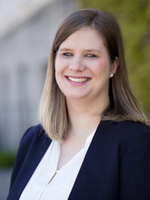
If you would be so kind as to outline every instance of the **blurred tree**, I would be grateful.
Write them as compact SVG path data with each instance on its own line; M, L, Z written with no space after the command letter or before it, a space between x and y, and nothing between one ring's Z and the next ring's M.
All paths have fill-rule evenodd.
M81 8L96 8L102 10L106 10L110 12L115 15L119 22L122 30L123 37L125 49L127 64L131 86L137 98L145 112L150 119L150 94L149 90L150 84L150 30L150 0L125 0L127 1L119 0L79 0L80 2Z

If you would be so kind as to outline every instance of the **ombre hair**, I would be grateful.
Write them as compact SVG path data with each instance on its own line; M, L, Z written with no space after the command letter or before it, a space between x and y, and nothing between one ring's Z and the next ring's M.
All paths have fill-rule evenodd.
M49 60L45 84L40 103L39 107L39 111L40 121L43 127L50 138L61 142L64 140L68 130L69 122L69 118L67 110L66 100L64 95L59 88L56 81L55 76L55 57L58 50L62 42L63 42L72 34L76 31L83 27L87 26L92 28L96 30L104 40L104 44L106 48L111 61L113 63L117 57L119 61L119 64L116 72L113 78L110 78L109 88L109 92L110 104L108 108L104 110L102 120L109 120L120 121L127 120L138 121L148 125L148 121L143 113L137 101L132 92L129 84L123 45L121 33L118 23L114 16L107 12L94 9L82 9L72 13L64 19L64 20L60 25L56 33L53 43Z

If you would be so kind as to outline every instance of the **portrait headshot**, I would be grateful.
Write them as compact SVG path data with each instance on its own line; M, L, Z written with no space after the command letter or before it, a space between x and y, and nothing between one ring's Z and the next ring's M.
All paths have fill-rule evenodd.
M12 172L9 192L7 200L113 200L150 200L150 126L149 121L134 94L130 86L125 55L125 49L123 44L122 33L118 20L114 15L107 11L93 8L85 8L73 11L66 16L59 25L54 37L49 56L45 82L39 105L38 115L41 123L28 128L22 138L19 145Z

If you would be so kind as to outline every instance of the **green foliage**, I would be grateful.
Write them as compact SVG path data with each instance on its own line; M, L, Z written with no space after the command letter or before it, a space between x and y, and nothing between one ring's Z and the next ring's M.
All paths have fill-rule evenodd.
M4 150L0 150L0 168L12 167L14 163L15 155L14 153Z
M122 30L123 37L125 49L127 64L131 86L136 96L148 117L150 117L150 94L149 90L150 84L150 30L150 0L125 0L127 1L119 0L80 0L80 4L82 8L96 8L102 10L106 10L110 12L115 15L118 20Z

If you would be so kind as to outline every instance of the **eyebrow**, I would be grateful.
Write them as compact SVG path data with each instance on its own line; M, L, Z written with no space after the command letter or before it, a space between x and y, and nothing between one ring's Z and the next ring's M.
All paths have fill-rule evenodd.
M89 52L95 52L95 51L99 53L101 53L100 50L96 49L87 49L84 51ZM74 51L72 49L66 48L61 48L60 51Z
M66 48L61 48L60 51L72 51L72 49Z
M99 53L101 53L100 50L96 49L88 49L85 51L90 52L95 52L95 51Z

